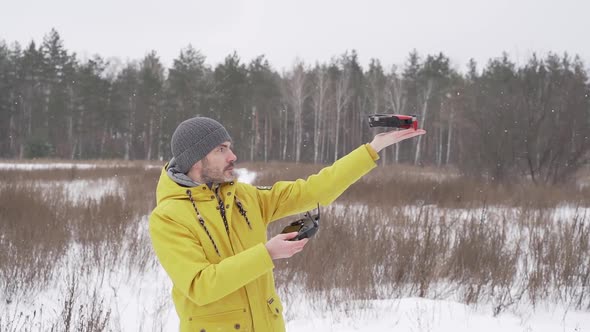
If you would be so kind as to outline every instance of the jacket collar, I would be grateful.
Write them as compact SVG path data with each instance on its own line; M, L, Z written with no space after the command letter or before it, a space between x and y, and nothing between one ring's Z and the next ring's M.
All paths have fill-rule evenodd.
M178 169L177 164L175 158L172 158L168 164L166 170L167 170L167 174L171 180L183 187L195 187L201 185L191 179L187 175L183 173Z
M210 186L206 184L200 184L193 181L184 174L177 171L173 166L173 160L172 160L163 167L159 180L156 192L157 203L160 204L162 201L170 199L188 199L187 190L191 190L192 197L196 201L209 201L215 198L215 194ZM219 187L223 191L224 187L235 184L235 180L231 182L220 184Z

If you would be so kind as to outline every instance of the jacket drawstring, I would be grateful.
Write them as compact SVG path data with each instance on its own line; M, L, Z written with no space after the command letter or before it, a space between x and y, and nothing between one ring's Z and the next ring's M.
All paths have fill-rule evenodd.
M186 193L190 200L197 215L199 222L203 228L210 239L218 256L221 256L217 246L213 238L207 228L204 220L197 209L196 204L192 197L192 193L190 189L187 189ZM238 198L234 194L234 199L240 213L244 218L251 231L252 229L251 224L247 216L247 212ZM224 224L229 237L229 228L227 222L225 218L225 210L222 213ZM223 209L223 204L220 199L220 209Z
M210 233L205 225L205 221L204 220L200 214L192 197L192 193L190 189L186 189L188 190L186 192L196 212L199 222L204 229L211 241L217 254L221 257L220 253L216 244Z
M225 207L224 208L224 203L219 196L219 186L217 186L214 191L216 197L218 201L218 208L222 218L226 232L229 239L230 234L228 220L227 222Z
M247 211L244 209L242 204L238 199L236 195L234 195L234 199L240 213L244 218L248 225L251 230L252 228L252 227L250 222L247 216Z

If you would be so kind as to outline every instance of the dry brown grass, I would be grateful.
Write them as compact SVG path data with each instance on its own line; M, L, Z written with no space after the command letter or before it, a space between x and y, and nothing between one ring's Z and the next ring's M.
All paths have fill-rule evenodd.
M55 319L47 321L43 318L48 313L41 307L26 315L23 311L5 312L0 317L0 331L7 332L25 332L40 331L63 332L75 331L80 332L88 332L109 331L111 315L111 309L106 307L104 300L94 291L88 302L80 301L77 297L80 286L77 275L69 275L67 284L60 295L64 297L56 300L59 302L59 310Z
M87 180L91 179L118 178L124 178L138 174L144 176L158 176L160 169L154 165L147 167L142 165L136 166L115 165L110 167L105 166L94 168L83 168L75 166L66 168L59 168L47 170L43 170L35 171L19 169L0 170L0 183L16 181L69 181L83 179Z
M507 212L482 211L463 216L422 207L418 214L407 214L400 208L372 208L364 213L353 207L344 207L342 212L325 211L320 232L308 245L304 253L286 261L279 261L277 269L277 283L285 294L289 294L289 289L293 283L322 294L338 288L345 295L333 300L334 304L346 300L359 300L413 296L433 298L454 298L465 303L492 303L496 315L514 304L544 301L564 303L577 309L590 310L590 250L588 246L590 220L579 214L572 220L551 221L544 215L523 207L517 214L517 219ZM274 233L280 229L279 225L272 225Z
M0 288L6 297L6 301L13 301L17 298L35 292L44 287L53 274L55 264L65 252L71 240L71 234L67 227L67 222L63 217L64 209L58 208L61 201L61 193L43 193L35 188L19 186L5 183L0 189L0 221L2 226L0 236L0 267Z
M562 203L590 206L590 187L582 187L573 185L553 186L535 185L529 182L498 184L492 184L476 179L462 176L452 169L436 169L425 167L416 167L404 165L378 166L347 190L340 199L375 206L402 206L410 204L435 204L440 207L467 207L475 205L501 205L517 207L524 206L535 208L543 208L554 207ZM257 171L256 184L269 185L280 180L294 180L306 177L322 169L322 165L307 164L293 165L295 164L274 162L269 164L257 163L248 163L239 166Z
M518 303L559 302L574 308L590 310L590 221L583 208L590 205L588 190L575 187L539 187L524 183L495 186L459 176L451 169L438 175L431 169L427 178L420 177L420 170L403 167L380 167L354 185L331 207L322 210L321 230L302 253L290 259L276 262L277 283L288 305L291 293L301 288L308 289L312 295L334 305L347 301L416 296L435 298L451 298L468 303L492 303L495 315ZM156 205L154 192L159 171L140 165L109 168L30 171L0 171L0 301L17 302L48 286L60 269L60 262L74 245L79 262L77 278L92 278L100 284L113 269L125 269L131 275L140 275L156 266L143 218ZM96 295L90 303L79 303L68 309L74 301L65 297L59 300L64 312L56 320L45 325L58 329L80 327L85 331L113 330L112 315ZM40 189L36 184L44 181L95 180L114 176L118 178L123 193L106 194L97 200L68 201L60 189ZM271 184L277 180L304 178L322 167L315 165L271 164L239 165L260 172L255 184ZM33 330L40 313L25 315L15 312L0 318L0 331ZM557 220L549 214L553 208L566 205L581 207L571 218ZM288 220L280 220L270 226L269 235L277 234ZM79 279L73 278L63 292L79 287Z
M17 311L0 316L0 331L101 331L112 330L110 311L96 292L88 303L81 302L71 293L80 288L80 278L87 286L89 278L94 280L91 284L102 285L111 271L124 269L129 272L128 278L142 274L156 265L147 233L146 220L141 218L149 213L155 204L154 190L159 170L147 169L142 165L136 167L85 169L26 171L0 170L0 267L0 300L13 307L24 301L31 301L37 293L49 287L56 287L51 283L62 278L58 273L74 270L75 274L62 291L61 299L56 299L62 306L61 313L52 321L41 321L42 307L28 313ZM98 185L95 180L117 176L123 189L121 193L106 193L97 199L68 200L61 186L38 187L42 183L75 180L88 180L88 186ZM84 197L86 187L78 195ZM75 261L76 266L64 266Z

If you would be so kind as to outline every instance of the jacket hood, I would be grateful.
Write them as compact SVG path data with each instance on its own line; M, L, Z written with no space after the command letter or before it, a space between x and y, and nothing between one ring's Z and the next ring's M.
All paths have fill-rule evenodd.
M156 191L156 196L157 204L161 204L164 200L173 199L188 199L187 192L186 194L187 189L193 189L202 185L193 181L185 174L177 172L174 166L174 159L173 159L163 167L158 183Z
M194 181L187 176L187 174L183 173L178 166L176 159L172 158L168 164L166 168L168 176L175 182L180 185L184 187L194 187L200 185L200 183Z

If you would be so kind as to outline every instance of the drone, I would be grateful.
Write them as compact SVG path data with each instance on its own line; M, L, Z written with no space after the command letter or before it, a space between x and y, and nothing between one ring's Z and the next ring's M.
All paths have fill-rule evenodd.
M416 130L418 127L418 121L416 115L410 115L388 114L374 114L368 116L369 124L370 127L382 127L399 128L408 129L412 128Z

